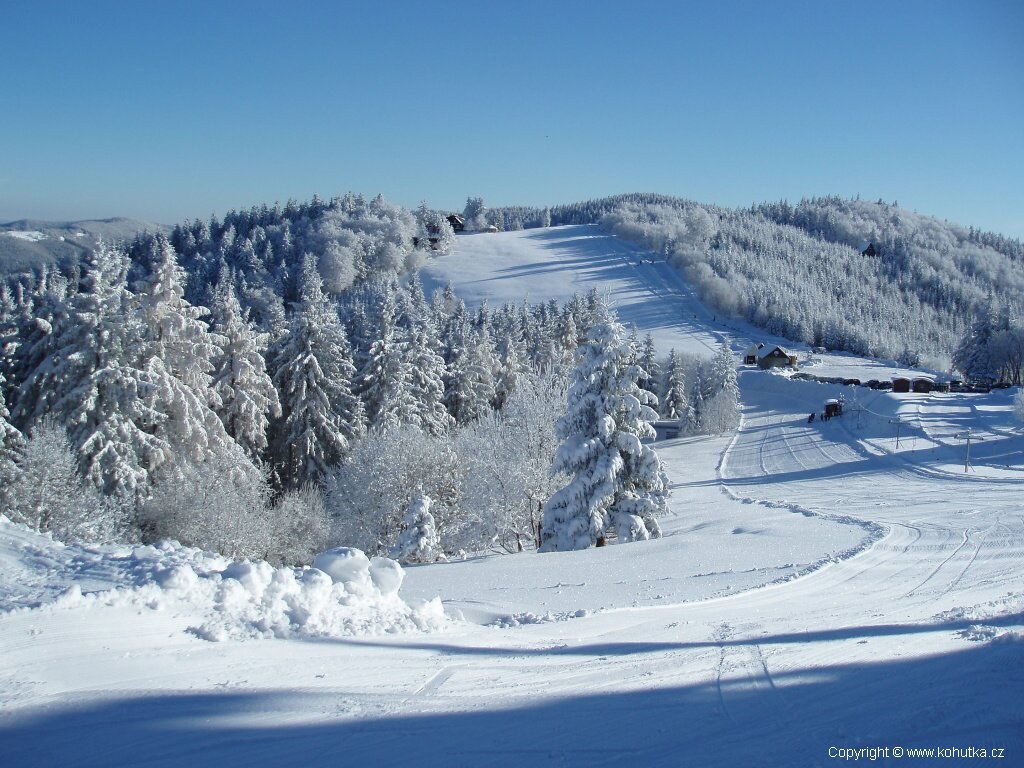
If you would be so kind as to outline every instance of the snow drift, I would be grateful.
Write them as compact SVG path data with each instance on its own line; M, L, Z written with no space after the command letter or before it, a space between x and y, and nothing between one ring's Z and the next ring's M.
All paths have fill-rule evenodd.
M399 564L387 558L368 558L359 550L341 547L319 554L310 568L274 568L265 562L230 561L221 556L166 540L151 546L95 546L65 545L0 516L0 547L4 576L0 578L0 610L22 611L31 609L64 610L96 605L134 605L156 611L172 606L200 617L187 631L204 640L304 637L331 638L427 631L443 627L445 619L439 598L412 607L397 594L405 574Z

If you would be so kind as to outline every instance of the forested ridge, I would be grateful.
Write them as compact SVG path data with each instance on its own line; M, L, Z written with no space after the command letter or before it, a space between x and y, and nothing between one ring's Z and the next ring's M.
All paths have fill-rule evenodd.
M516 551L538 543L541 507L567 479L552 470L559 440L573 437L558 432L579 350L613 338L622 371L662 417L678 419L685 433L731 430L738 418L734 363L727 348L708 361L654 348L652 341L609 331L608 310L595 292L568 302L467 309L451 287L426 297L415 273L420 265L449 251L457 238L443 210L406 210L382 199L352 196L252 208L97 247L70 268L9 277L0 290L0 500L7 515L66 539L176 539L231 554L299 564L330 543L347 543L375 554L407 549L408 520L430 520L435 557L484 548ZM906 362L956 363L965 374L1019 382L1024 343L1017 311L1023 272L1020 242L935 221L887 204L827 198L730 210L657 195L628 195L548 209L490 208L471 197L462 213L468 230L594 223L642 245L680 269L709 304L794 340ZM647 511L619 519L623 537L657 530Z

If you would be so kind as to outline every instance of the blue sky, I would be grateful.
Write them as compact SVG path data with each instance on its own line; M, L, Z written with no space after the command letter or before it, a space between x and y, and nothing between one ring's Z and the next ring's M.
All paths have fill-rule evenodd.
M24 217L63 219L128 216L169 223L274 201L361 192L412 207L425 199L432 207L462 209L467 196L482 196L488 205L565 203L629 191L652 191L731 206L825 194L897 201L908 209L1024 238L1024 5L1017 0L863 2L576 2L277 2L1 1L3 15L0 222Z

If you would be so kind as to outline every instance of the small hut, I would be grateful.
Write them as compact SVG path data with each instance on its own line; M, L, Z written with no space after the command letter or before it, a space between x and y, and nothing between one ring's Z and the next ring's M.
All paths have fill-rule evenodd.
M934 380L928 376L894 376L892 379L892 391L895 393L908 393L910 392L928 394L934 389Z

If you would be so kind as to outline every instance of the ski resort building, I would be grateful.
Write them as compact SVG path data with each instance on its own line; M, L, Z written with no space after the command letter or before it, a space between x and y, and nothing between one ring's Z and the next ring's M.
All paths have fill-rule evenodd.
M757 356L757 364L760 368L765 369L777 367L797 367L797 356L790 353L780 346L775 346L769 347L763 344L758 351Z
M922 375L914 377L896 376L892 377L892 391L895 393L906 393L910 392L921 393L929 393L933 390L935 383L933 377Z

